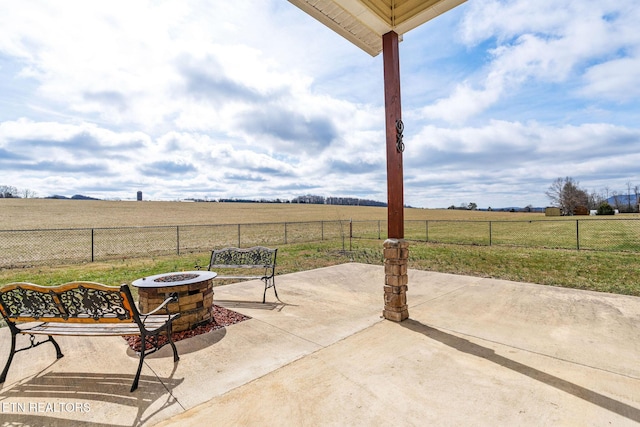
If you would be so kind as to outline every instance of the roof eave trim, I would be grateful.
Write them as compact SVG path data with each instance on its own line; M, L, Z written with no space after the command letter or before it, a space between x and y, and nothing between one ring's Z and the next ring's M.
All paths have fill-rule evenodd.
M363 39L358 37L349 31L320 11L305 1L303 0L289 0L289 2L293 4L337 33L372 56L377 56L382 50L382 41L381 37L371 30L366 28L370 35L376 35L371 39L377 39L377 43L368 43Z

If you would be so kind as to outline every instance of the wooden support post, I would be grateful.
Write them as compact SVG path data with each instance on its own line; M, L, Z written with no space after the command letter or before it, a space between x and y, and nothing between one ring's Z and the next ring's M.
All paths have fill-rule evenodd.
M398 35L393 31L383 35L383 51L386 129L387 171L388 199L388 238L384 243L385 276L383 317L389 320L400 322L409 317L406 295L408 279L407 270L408 252L408 243L404 239L404 208L403 185L403 153L402 132L404 127L402 123L401 106Z
M399 56L398 35L393 31L383 35L384 88L385 93L386 139L387 163L388 207L388 238L399 239L404 239L404 209L403 186L403 161L402 152L398 147L398 136L397 123L402 121L401 106Z

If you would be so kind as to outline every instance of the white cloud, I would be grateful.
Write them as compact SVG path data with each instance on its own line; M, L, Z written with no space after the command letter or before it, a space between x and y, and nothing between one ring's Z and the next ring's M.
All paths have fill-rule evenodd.
M585 84L581 91L583 95L589 98L595 99L599 98L608 100L618 103L626 103L636 100L640 97L640 86L638 83L638 77L640 74L640 56L622 58L595 65L589 68L584 75Z
M487 42L496 46L488 51L491 55L475 80L456 84L450 96L436 100L422 110L423 116L459 124L513 98L523 86L539 83L566 84L579 88L576 92L596 100L602 97L626 102L634 96L618 96L637 74L638 60L634 52L640 42L639 34L628 30L640 17L640 12L632 1L611 3L595 1L561 3L550 1L529 2L516 0L509 1L487 0L472 2L461 24L461 38L470 48Z
M638 149L640 138L640 129L601 124L556 127L533 122L527 124L501 121L492 121L485 126L450 129L427 125L413 138L407 141L405 175L409 177L405 189L408 199L425 200L428 207L445 207L463 202L478 201L485 194L491 194L494 200L503 200L499 194L503 191L522 206L529 204L544 206L547 201L544 192L556 177L572 176L591 191L601 191L606 178L620 186L625 182L625 177L636 176L637 165L640 160ZM448 188L430 193L435 188Z
M0 93L0 165L3 183L34 190L40 195L85 193L98 197L133 197L142 186L148 198L223 197L291 198L306 193L386 199L386 159L381 55L373 59L293 6L280 0L223 2L193 1L115 1L15 2L0 0ZM599 186L608 178L611 189L640 179L636 171L640 142L637 123L639 94L635 80L640 70L639 9L632 0L567 2L510 0L473 0L408 35L401 45L404 110L406 199L409 204L434 207L473 201L481 206L520 203L545 205L544 190L556 176L572 175L587 186Z

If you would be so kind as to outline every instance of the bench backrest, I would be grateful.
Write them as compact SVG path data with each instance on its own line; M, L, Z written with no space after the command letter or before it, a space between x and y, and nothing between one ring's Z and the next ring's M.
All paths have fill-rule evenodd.
M232 247L212 251L209 269L213 267L229 267L234 268L251 267L275 268L276 260L277 250L259 246L243 249Z
M0 288L0 310L4 318L9 321L72 321L76 322L129 323L136 321L138 313L129 289L126 285L115 287L92 282L73 282L53 287L40 286L30 283L13 283Z

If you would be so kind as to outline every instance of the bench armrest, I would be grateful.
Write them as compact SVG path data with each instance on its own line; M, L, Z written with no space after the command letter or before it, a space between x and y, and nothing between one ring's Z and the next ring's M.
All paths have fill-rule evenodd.
M164 300L162 304L150 312L148 313L140 313L141 318L142 317L146 317L154 314L158 312L164 308L167 314L169 314L168 308L167 305L171 303L179 301L178 300L178 296L176 292L170 294L168 298Z

